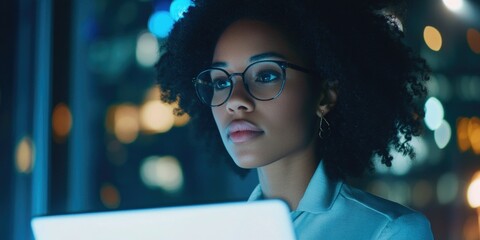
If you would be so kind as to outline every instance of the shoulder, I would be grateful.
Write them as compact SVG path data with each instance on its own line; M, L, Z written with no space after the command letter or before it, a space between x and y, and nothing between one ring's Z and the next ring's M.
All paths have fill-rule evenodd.
M396 239L394 240L420 239L424 240L433 239L432 233L430 229L430 224L428 220L421 214L417 212L399 216L388 223L383 229L378 239Z
M424 240L433 239L430 224L427 218L421 213L399 204L349 186L348 185L344 185L340 194L353 208L361 209L364 212L373 217L374 216L383 220L384 224L380 231L377 239L393 239L397 240L408 239L420 239Z

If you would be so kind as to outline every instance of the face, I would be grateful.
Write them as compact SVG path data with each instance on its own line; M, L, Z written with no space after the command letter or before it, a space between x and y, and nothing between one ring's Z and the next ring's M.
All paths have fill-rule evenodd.
M302 155L307 151L313 151L312 144L316 139L315 124L317 120L315 99L312 89L311 76L306 73L287 67L285 85L283 91L277 98L269 101L260 101L249 95L244 86L242 76L233 77L233 88L230 98L222 106L212 107L212 112L224 145L238 166L244 168L255 168L265 166L278 161L293 161L294 156ZM282 32L273 26L263 22L251 20L240 20L230 25L222 34L216 45L213 58L212 65L223 69L230 73L241 73L253 62L264 60L280 60L303 66L307 64L292 44Z

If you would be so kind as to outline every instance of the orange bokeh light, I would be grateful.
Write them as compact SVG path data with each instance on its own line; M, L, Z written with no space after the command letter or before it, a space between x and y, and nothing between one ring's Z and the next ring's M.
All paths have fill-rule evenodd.
M477 54L480 54L480 33L478 30L471 28L467 30L467 41L472 51Z
M102 186L102 187L100 191L100 195L102 203L108 208L113 209L113 208L117 208L120 204L120 195L116 187L111 184L107 183Z
M468 131L468 136L471 146L473 150L476 154L480 154L480 118L476 117L472 117L469 121L468 128L467 133Z
M461 117L457 119L457 140L458 146L461 152L465 152L471 148L475 154L480 155L480 118L476 117L469 118L465 117Z
M463 152L467 151L471 146L468 134L468 130L469 118L462 117L458 119L457 120L457 141L460 151Z
M431 50L436 51L440 51L440 50L442 46L442 36L438 29L434 28L436 27L429 26L425 26L423 34L424 40L426 44Z
M68 135L71 129L72 125L72 115L67 105L63 103L58 103L60 104L57 104L53 111L52 118L52 126L54 135L54 139L58 142L63 142L63 141Z

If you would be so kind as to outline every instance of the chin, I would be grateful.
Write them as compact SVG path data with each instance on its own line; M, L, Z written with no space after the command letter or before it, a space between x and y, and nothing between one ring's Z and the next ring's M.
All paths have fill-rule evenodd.
M245 169L252 169L257 168L261 166L261 164L253 158L247 158L241 157L243 158L233 157L235 164L239 167Z
M232 157L236 165L241 168L246 169L253 169L265 166L272 162L268 162L264 161L260 161L257 159L262 159L262 157L254 156L242 156L240 157L238 156Z

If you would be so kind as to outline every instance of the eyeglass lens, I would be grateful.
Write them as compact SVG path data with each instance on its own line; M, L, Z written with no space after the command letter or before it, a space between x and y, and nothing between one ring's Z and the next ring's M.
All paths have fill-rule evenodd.
M274 62L259 62L251 65L247 68L243 74L243 79L246 89L251 96L259 100L269 100L278 96L284 84L284 71L278 63ZM204 103L211 106L219 106L227 101L231 94L233 86L233 79L235 75L229 75L224 71L217 69L210 69L200 73L197 77L196 86L197 93Z

